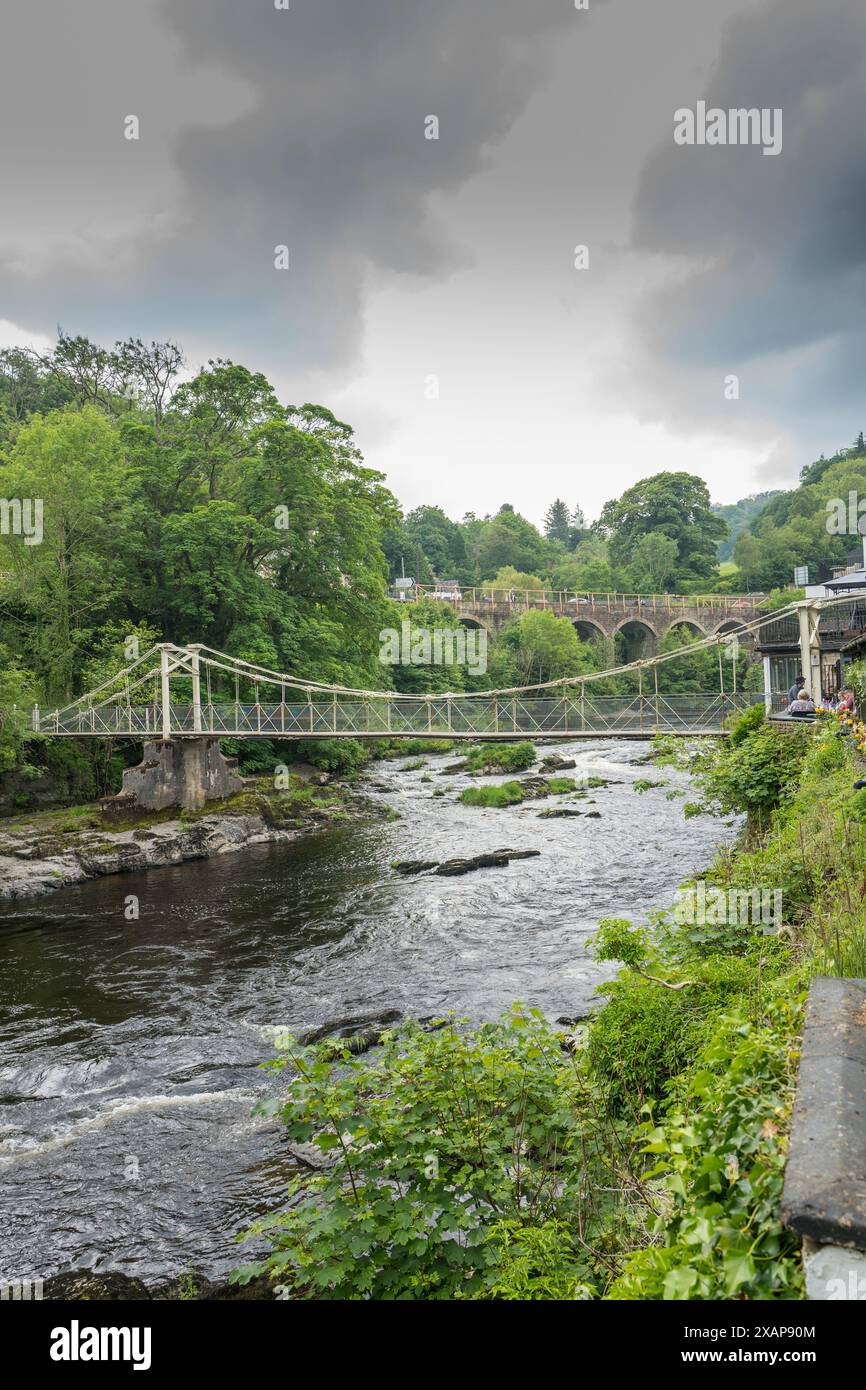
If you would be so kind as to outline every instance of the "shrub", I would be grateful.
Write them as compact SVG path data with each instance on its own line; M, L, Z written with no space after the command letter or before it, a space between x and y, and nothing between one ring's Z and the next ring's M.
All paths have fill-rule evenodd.
M287 1052L270 1066L293 1069L286 1100L263 1103L259 1113L280 1113L290 1140L314 1144L333 1164L291 1182L287 1208L257 1223L250 1235L266 1234L272 1248L267 1256L236 1271L232 1279L243 1284L263 1272L301 1296L325 1299L451 1299L456 1297L531 1296L534 1284L577 1287L582 1271L572 1222L564 1222L581 1184L586 1161L571 1094L576 1062L561 1051L559 1038L538 1012L514 1008L509 1014L468 1034L454 1019L432 1032L410 1024L398 1035L385 1033L380 1050L366 1057L355 1057L346 1047L337 1059L318 1049L301 1050L289 1039Z
M627 920L609 919L602 923L595 940L595 954L602 960L620 959L626 967L615 980L598 988L609 999L592 1024L587 1037L587 1054L592 1070L616 1109L635 1113L646 1100L663 1099L671 1081L688 1067L718 1012L737 1006L750 1016L758 1012L769 981L788 965L787 948L776 940L755 939L754 928L750 930L748 955L711 954L703 958L694 949L689 928L665 926L659 935L665 946L664 954L646 927L633 928Z
M466 763L468 772L473 775L489 773L522 771L530 767L536 759L535 748L531 742L525 741L513 744L492 744L475 746L469 752Z
M664 1242L634 1253L606 1296L616 1300L650 1300L789 1299L802 1297L802 1278L797 1239L779 1219L787 1144L787 1128L795 1087L803 995L779 998L760 1023L738 1016L721 1019L689 1082L683 1105L659 1124L650 1119L643 1127L644 1151L659 1160L644 1180L661 1179L670 1212L656 1223Z
M767 721L763 704L754 704L743 713L733 718L728 741L729 745L735 747L749 737L761 726Z

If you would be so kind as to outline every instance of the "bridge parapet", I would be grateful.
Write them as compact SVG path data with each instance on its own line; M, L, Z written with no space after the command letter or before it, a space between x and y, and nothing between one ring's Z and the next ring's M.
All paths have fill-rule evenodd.
M754 621L762 595L648 595L540 590L519 590L424 586L416 586L407 600L405 591L399 597L408 603L430 597L449 603L461 621L497 630L512 618L528 610L552 611L557 617L568 617L574 624L585 624L604 636L611 637L628 622L640 623L660 639L674 626L687 624L706 637Z

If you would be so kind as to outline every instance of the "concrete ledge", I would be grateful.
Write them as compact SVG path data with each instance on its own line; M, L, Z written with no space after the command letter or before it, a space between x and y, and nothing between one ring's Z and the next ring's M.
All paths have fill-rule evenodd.
M782 1203L782 1220L793 1230L819 1245L866 1250L866 980L822 977L812 981L807 1007L801 1059Z

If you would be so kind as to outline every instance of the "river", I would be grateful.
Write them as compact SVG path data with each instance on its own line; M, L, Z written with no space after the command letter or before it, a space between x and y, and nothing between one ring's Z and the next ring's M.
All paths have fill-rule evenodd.
M395 1009L421 1016L453 1009L476 1020L493 1017L518 998L555 1017L582 1011L612 967L596 964L585 946L600 916L618 915L644 921L650 908L667 904L681 880L704 867L732 829L705 817L684 820L681 801L668 801L665 791L688 785L682 774L642 766L646 746L635 741L559 744L555 751L577 759L580 773L601 775L619 784L588 792L601 818L537 819L546 802L495 810L462 807L454 798L467 779L440 771L458 755L428 758L426 768L406 772L401 761L376 765L369 779L401 819L335 828L288 844L259 846L199 863L95 880L44 898L0 906L0 1278L43 1277L70 1269L119 1270L152 1281L194 1268L217 1277L243 1258L233 1236L257 1216L279 1204L292 1168L275 1122L250 1118L251 1106L277 1082L259 1069L279 1028L302 1031L338 1018ZM541 856L455 878L401 878L390 868L393 860L462 857L503 846L540 849ZM140 919L128 922L123 909L130 894L140 898ZM640 794L631 785L646 776L669 784Z

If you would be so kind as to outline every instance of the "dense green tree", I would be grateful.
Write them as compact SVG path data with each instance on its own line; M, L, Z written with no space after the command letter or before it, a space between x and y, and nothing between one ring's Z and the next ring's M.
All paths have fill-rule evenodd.
M504 566L511 566L520 571L531 573L545 570L547 557L546 543L535 527L506 504L486 526L480 540L478 551L478 569L480 579L490 579Z
M27 655L48 699L65 699L73 693L76 677L94 633L118 604L125 607L127 560L123 553L124 466L117 427L96 407L89 405L34 417L23 426L0 474L5 496L40 500L43 514L41 543L27 545L19 535L0 536L0 549L11 577L6 607L11 616L5 632L15 635L14 649Z
M503 630L501 642L511 670L517 684L536 684L567 676L579 675L597 669L594 653L589 645L581 642L571 621L567 618L558 618L551 611L531 609L523 613Z
M569 546L571 537L571 520L566 503L562 499L558 498L553 501L545 516L544 523L544 533L548 539L560 541L563 545Z
M418 547L438 578L466 580L466 547L460 527L450 520L440 507L421 506L408 513L405 522L405 530L412 543L413 554Z
M633 549L630 571L631 581L636 592L658 593L664 592L677 573L678 547L676 540L658 532L652 532L640 537Z
M707 583L715 576L717 543L726 533L726 524L712 512L706 484L698 476L685 473L662 472L635 484L618 499L607 503L602 511L601 524L610 541L610 554L614 565L626 565L633 559L635 549L642 537L655 533L675 541L677 548L677 563L668 585L671 589L690 583Z

